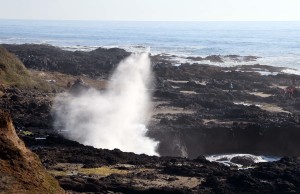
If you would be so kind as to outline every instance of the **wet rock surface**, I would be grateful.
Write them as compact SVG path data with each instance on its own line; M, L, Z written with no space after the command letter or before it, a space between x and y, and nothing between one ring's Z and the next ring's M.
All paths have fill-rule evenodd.
M287 157L275 162L265 163L250 163L239 160L246 166L252 168L240 169L234 166L228 167L216 162L209 162L203 156L193 160L184 158L168 157L158 157L122 152L116 149L114 150L96 149L89 146L85 146L73 141L67 140L58 135L49 135L43 140L35 140L35 135L22 137L26 143L34 152L38 154L48 171L54 175L60 183L63 188L71 193L91 192L96 193L105 193L109 192L116 193L151 193L155 192L164 193L227 193L260 192L264 193L281 192L300 192L300 162L299 158Z
M221 67L204 64L183 64L176 66L167 58L160 56L152 56L153 69L155 74L155 89L153 95L153 115L148 125L150 137L160 141L158 151L162 158L123 152L119 150L104 150L82 145L64 138L53 131L51 109L53 100L57 91L45 93L38 90L23 90L16 88L2 88L0 106L11 112L19 134L30 148L37 153L46 167L59 181L62 187L70 192L127 193L155 192L166 193L225 193L260 192L264 193L281 192L299 192L300 169L299 159L295 157L300 155L300 128L299 124L300 98L298 88L300 76L281 73L283 68L256 64L247 66ZM55 47L40 45L4 45L8 49L18 55L28 68L44 70L44 73L56 71L80 76L87 75L91 78L107 78L116 63L130 54L120 49L112 50L98 49L93 52L77 52L63 51ZM227 167L221 164L210 162L199 156L225 153L244 153L285 157L277 162L256 164L246 158L234 158L235 162L251 169L240 170L236 167ZM255 56L224 56L212 55L201 61L209 60L218 61L228 58L247 62L257 60ZM60 86L59 91L68 91L73 86L87 87L80 81L75 84ZM295 87L295 94L286 93L284 89L290 86ZM48 56L50 62L44 62ZM81 61L89 58L85 64ZM75 69L73 65L81 63ZM187 157L188 159L176 157Z
M158 78L157 90L154 94L155 98L154 121L149 126L150 130L149 135L161 141L159 151L162 155L174 154L194 158L202 154L231 153L245 153L280 156L287 155L291 156L299 155L297 138L300 134L298 101L300 97L298 91L291 96L284 94L283 89L292 84L294 79L299 80L299 76L282 74L264 76L257 72L257 68L266 69L270 72L280 72L282 68L254 65L225 68L197 64L191 65L183 63L180 67L159 65L154 69Z
M0 103L0 107L5 110L11 113L14 123L15 127L19 130L24 129L36 128L37 129L47 129L52 128L52 122L53 120L51 114L51 109L53 100L56 94L54 93L47 93L36 90L29 90L14 88L7 88L3 89L4 96L1 97Z

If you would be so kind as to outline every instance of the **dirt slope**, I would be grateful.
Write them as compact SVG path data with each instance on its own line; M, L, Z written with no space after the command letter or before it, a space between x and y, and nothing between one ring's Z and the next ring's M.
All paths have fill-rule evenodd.
M39 159L38 156L25 147L23 141L19 139L16 133L10 115L0 110L0 193L28 193L32 194L37 193L53 193L57 194L64 193L63 189L59 185L57 181L50 175L46 171Z

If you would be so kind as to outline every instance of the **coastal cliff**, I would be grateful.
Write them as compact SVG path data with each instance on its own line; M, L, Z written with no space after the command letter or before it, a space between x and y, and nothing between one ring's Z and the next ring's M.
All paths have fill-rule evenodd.
M38 156L25 147L25 145L22 140L19 139L14 128L11 118L8 113L6 113L0 110L0 193L26 193L30 194L37 193L50 193L57 194L64 193L63 189L59 185L57 181L49 174L46 171L39 159Z

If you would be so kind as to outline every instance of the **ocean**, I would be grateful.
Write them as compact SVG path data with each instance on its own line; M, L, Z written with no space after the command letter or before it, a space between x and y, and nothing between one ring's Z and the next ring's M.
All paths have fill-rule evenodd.
M67 50L79 50L88 51L100 47L110 48L113 47L123 48L129 51L139 51L146 48L150 50L151 54L163 54L175 57L179 64L187 61L186 57L191 56L226 55L256 56L261 57L257 61L251 62L243 62L243 64L257 64L287 67L290 73L300 74L300 22L115 22L93 21L55 21L21 20L0 20L0 43L19 44L29 43L48 44L61 47ZM227 66L237 65L241 63L231 61L226 63L215 63L212 65Z

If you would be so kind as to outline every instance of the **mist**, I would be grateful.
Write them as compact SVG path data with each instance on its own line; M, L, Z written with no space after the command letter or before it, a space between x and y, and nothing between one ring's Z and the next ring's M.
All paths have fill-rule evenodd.
M102 148L113 149L117 148L123 151L138 153L136 154L158 155L157 150L158 142L146 136L147 130L146 126L148 121L151 110L151 93L149 89L152 82L152 73L150 60L148 52L140 54L133 54L120 63L111 77L106 90L101 92L95 89L90 89L83 91L76 95L66 93L58 95L54 101L53 110L55 120L54 127L58 130L63 130L65 135L69 139L74 140L85 145L90 145L97 148Z

